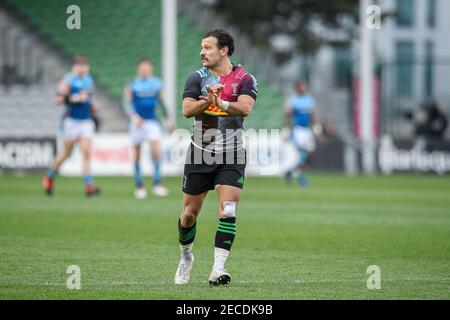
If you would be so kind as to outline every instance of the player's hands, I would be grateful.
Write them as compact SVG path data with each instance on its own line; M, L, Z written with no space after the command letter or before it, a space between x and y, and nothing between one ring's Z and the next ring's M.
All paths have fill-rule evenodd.
M225 87L225 85L220 83L221 84L216 84L212 89L214 92L215 96L215 100L214 105L217 106L221 106L223 101L222 100L220 97L221 97L221 93L222 93Z
M221 94L225 88L225 84L219 83L212 87L212 89L217 96L220 97L221 95Z
M69 97L69 101L72 103L85 103L89 98L89 93L86 91L82 91L79 93L74 94Z
M133 114L132 116L132 120L134 124L135 124L137 128L141 128L143 126L144 120L145 119L141 118L138 114Z
M291 128L287 127L284 127L281 129L280 136L282 140L282 141L286 142L290 140L291 134Z
M88 92L83 90L83 91L80 92L80 94L79 99L81 103L87 102L89 98L89 94Z
M222 101L219 97L225 87L225 85L221 84L217 84L213 87L212 87L207 86L205 87L208 93L208 96L200 96L200 100L201 99L205 101L210 105L216 105L214 106L220 105Z
M312 125L312 131L315 137L317 138L321 138L323 136L324 132L324 130L322 124L318 122L317 122Z
M92 103L91 106L91 111L93 112L97 112L99 109L99 107L97 103Z
M214 105L217 97L215 94L214 90L211 87L207 86L205 87L208 93L208 95L206 96L200 96L199 98L209 103L207 104L209 105Z
M174 129L175 131L175 126L172 121L168 120L166 120L163 122L164 130L169 134L173 133Z

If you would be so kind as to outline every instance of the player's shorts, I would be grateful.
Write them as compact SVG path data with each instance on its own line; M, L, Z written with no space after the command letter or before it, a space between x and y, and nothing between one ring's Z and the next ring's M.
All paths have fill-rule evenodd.
M137 145L147 141L157 141L161 139L161 127L157 120L145 120L144 121L141 127L137 126L134 121L131 121L129 125L129 134L133 144Z
M229 153L223 153L219 155L206 151L204 151L190 144L187 153L186 162L184 168L182 191L187 194L194 195L198 195L208 191L213 190L220 185L227 185L237 187L242 189L244 184L246 161L246 153L245 149Z
M63 140L77 140L81 138L87 138L92 139L95 131L95 125L92 119L87 119L83 120L75 119L68 117L63 120L62 129L62 134Z
M299 149L305 150L309 152L313 152L316 148L316 145L313 133L311 129L309 128L299 126L295 126L292 130L292 139L295 146Z

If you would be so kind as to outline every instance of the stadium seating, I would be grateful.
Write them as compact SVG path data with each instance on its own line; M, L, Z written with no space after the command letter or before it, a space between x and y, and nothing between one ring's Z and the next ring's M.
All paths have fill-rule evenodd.
M91 59L92 71L98 82L114 97L120 100L124 84L134 76L135 64L139 57L146 55L152 58L157 76L161 74L161 0L151 0L117 1L112 5L110 0L98 0L94 1L82 0L76 1L81 9L81 30L70 30L66 27L67 7L73 3L68 0L49 0L45 2L45 6L35 0L6 0L7 4L25 19L52 43L61 48L68 56L81 52L88 54ZM199 67L199 40L204 33L186 20L183 16L179 13L178 26L178 40L177 90L180 103L185 78L194 70ZM282 100L280 95L270 86L259 79L260 92L254 114L246 120L246 127L265 128L279 127L281 123L281 110ZM183 118L178 111L178 125L189 129L192 125L192 120ZM239 62L239 55L237 51L234 61Z
M58 132L58 128L62 111L62 109L57 107L54 100L55 95L54 88L48 88L37 86L24 87L20 85L16 85L9 88L0 86L0 104L2 107L2 117L0 117L0 137L42 137L51 136Z

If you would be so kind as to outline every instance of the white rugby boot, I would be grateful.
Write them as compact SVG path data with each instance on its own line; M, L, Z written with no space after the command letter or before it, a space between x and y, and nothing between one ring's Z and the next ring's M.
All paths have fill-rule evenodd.
M190 274L193 264L194 260L195 260L193 255L191 251L189 255L183 252L181 254L180 260L177 271L176 272L175 278L174 280L175 284L186 284L189 282Z
M221 269L213 268L208 280L209 284L214 286L223 285L229 284L231 281L231 276L226 269Z
M147 190L143 187L138 187L140 188L136 188L135 191L134 195L136 199L145 199L147 196Z
M158 197L165 197L169 195L169 190L161 185L155 185L152 190L154 194Z

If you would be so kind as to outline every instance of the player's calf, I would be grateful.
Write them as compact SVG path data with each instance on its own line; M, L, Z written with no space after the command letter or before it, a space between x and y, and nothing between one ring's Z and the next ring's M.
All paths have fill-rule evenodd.
M189 281L194 259L192 252L193 243L195 239L196 231L196 223L189 227L184 227L179 219L178 224L179 235L180 251L180 260L175 276L174 280L175 284L187 284Z
M231 282L231 276L225 268L225 264L228 258L236 233L236 210L237 202L231 201L224 201L223 206L223 213L220 217L215 239L214 260L213 268L208 280L210 285L224 285Z

